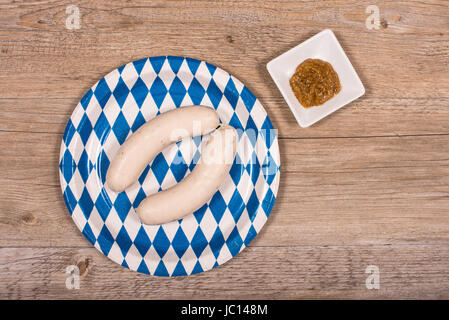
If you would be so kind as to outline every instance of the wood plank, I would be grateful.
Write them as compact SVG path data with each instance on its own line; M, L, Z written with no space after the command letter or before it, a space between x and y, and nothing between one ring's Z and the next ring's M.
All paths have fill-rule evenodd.
M365 97L425 98L448 97L448 47L449 13L447 1L433 1L428 3L391 1L380 3L384 28L377 32L368 30L365 25L367 15L364 11L371 1L352 1L346 2L324 1L319 3L291 1L287 2L267 1L263 3L239 1L225 2L187 2L187 7L181 9L181 2L158 1L147 4L142 2L137 5L91 1L81 2L82 28L72 32L65 29L66 3L57 1L40 6L14 3L3 5L4 15L0 29L1 65L0 86L9 88L2 94L4 98L29 97L78 98L99 78L120 65L139 58L163 54L184 55L207 60L234 74L250 87L264 103L267 97L281 98L264 66L268 61L325 28L333 28L368 89Z
M444 244L449 240L449 196L448 191L449 179L448 136L435 136L334 139L284 139L280 141L282 168L280 189L274 209L266 227L254 243L255 246L278 245L330 245L408 243ZM0 220L2 224L0 246L20 246L25 243L36 246L60 245L65 246L84 246L88 245L72 222L62 199L58 175L58 158L60 134L35 134L12 132L0 132L3 151L0 155L0 181L6 186L0 195Z
M193 276L177 278L159 278L136 273L128 270L109 260L93 248L0 248L0 273L2 277L0 284L0 299L223 299L295 299L368 298L372 299L389 298L408 298L445 299L449 298L449 249L447 244L437 246L415 245L310 247L306 246L290 247L249 247L236 258L213 270ZM65 285L66 277L65 271L68 265L79 265L81 276L79 290L68 290ZM380 290L366 290L365 282L368 275L365 271L368 265L376 265L380 272Z
M300 128L287 105L277 98L268 98L265 106L274 126L278 130L279 138L350 137L421 135L449 134L449 99L407 99L385 98L368 98L356 101L306 129ZM81 97L69 99L0 99L0 131L63 134L67 121Z
M418 298L449 299L448 253L449 227L449 144L449 3L445 0L377 1L381 16L381 30L367 30L365 9L373 1L297 0L269 1L243 0L206 1L197 0L167 1L82 0L77 2L82 14L81 30L65 29L66 8L72 1L49 0L44 2L2 1L0 7L0 182L0 299L76 299L127 298L148 299L179 298L271 299L330 298ZM270 219L256 240L236 258L212 271L190 277L171 279L150 277L129 271L110 261L88 243L71 220L61 196L58 174L59 147L65 125L78 101L91 85L110 71L130 61L156 55L182 55L206 60L233 74L248 86L261 101L279 132L282 166L280 190ZM267 62L325 28L333 29L366 87L366 95L306 130L299 127L265 68ZM76 263L82 272L81 289L74 292L65 288L65 267ZM376 264L381 270L381 290L365 290L365 267Z

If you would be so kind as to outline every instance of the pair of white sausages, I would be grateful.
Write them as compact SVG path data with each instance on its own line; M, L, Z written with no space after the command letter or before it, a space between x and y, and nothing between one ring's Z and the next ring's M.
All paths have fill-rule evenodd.
M137 180L147 165L166 147L185 138L207 134L216 129L211 135L198 163L190 174L176 185L168 189L151 195L142 201L136 210L143 224L161 224L179 219L203 206L213 195L218 189L229 171L235 156L238 135L236 131L232 126L222 125L217 129L219 122L218 114L211 108L200 106L191 106L174 109L158 116L138 129L120 148L117 154L112 161L107 173L106 181L111 190L118 192L123 191Z

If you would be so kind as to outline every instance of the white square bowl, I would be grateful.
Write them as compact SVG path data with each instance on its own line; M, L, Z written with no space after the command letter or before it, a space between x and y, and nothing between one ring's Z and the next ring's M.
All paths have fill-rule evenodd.
M293 113L297 121L301 127L307 127L311 125L363 95L365 93L365 89L361 81L334 34L331 30L326 29L267 63L267 68L270 74ZM289 81L296 70L298 65L308 58L319 59L329 62L337 73L341 84L341 91L335 96L322 105L308 108L304 108L297 99L292 90Z

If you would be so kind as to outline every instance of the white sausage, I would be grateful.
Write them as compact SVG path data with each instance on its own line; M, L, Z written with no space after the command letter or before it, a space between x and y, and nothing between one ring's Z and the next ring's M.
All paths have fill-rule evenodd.
M124 190L135 182L152 159L166 147L186 137L203 135L209 133L219 125L219 119L218 115L212 108L201 106L189 106L175 109L161 114L141 127L120 147L109 168L106 177L106 181L108 185L113 191L120 192Z
M207 143L198 163L190 174L177 184L166 190L151 195L142 201L137 211L142 223L152 225L165 223L182 218L186 215L191 213L203 206L214 194L218 189L229 172L235 157L238 137L236 130L232 126L223 125L218 129L212 133Z

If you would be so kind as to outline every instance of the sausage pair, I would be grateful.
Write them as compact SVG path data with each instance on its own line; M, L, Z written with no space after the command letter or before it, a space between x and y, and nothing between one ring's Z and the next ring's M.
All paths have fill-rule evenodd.
M139 128L120 148L117 154L112 161L107 173L106 181L111 190L118 192L122 192L136 181L150 161L167 146L184 138L208 134L214 130L209 139L198 163L190 174L176 185L168 189L151 195L142 201L136 210L143 224L161 224L179 219L198 209L208 201L218 189L231 168L235 156L238 137L235 129L227 125L222 125L217 129L219 122L218 114L212 109L202 106L190 106L175 109L162 114Z

